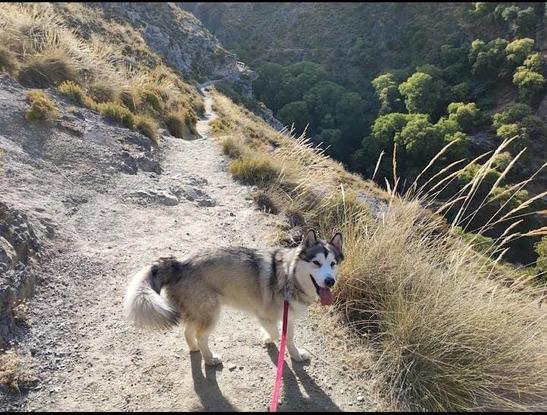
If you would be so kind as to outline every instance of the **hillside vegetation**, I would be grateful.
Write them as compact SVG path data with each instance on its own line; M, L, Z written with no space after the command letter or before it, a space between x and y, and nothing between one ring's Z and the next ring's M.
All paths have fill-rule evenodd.
M547 151L545 37L545 3L403 4L227 4L213 8L205 4L194 3L183 6L195 13L222 40L257 70L259 76L254 83L257 98L263 101L285 125L294 127L297 136L303 132L348 168L383 185L386 179L394 182L392 160L396 158L396 174L402 178L397 189L403 191L445 145L451 146L427 173L421 176L422 184L444 168L458 168L488 150L494 151L504 139L515 138L490 166L478 159L435 195L440 202L449 200L469 185L481 169L488 176L468 206L483 207L460 224L466 232L481 232L485 237L498 238L506 227L491 224L527 199L531 205L521 213L527 216L515 229L524 234L547 225L546 215L533 212L545 210L545 155ZM540 243L540 237L514 238L505 257L513 262L533 265L540 252L533 245ZM457 202L443 213L453 222L461 204ZM520 190L510 201L506 196L514 185ZM535 181L522 183L534 175Z
M329 349L361 383L394 410L547 410L547 325L543 274L547 266L547 228L532 229L544 191L539 170L544 152L545 126L540 114L544 91L544 64L536 34L541 28L538 5L396 4L184 4L210 25L225 21L215 32L259 72L255 91L293 130L274 131L265 121L213 88L215 118L209 124L219 146L208 140L183 141L160 136L161 127L175 137L194 138L197 119L206 110L193 81L237 77L237 64L208 33L198 39L188 33L189 52L162 31L203 32L195 18L177 27L186 14L173 11L175 4L161 5L149 24L140 20L156 6L57 4L3 4L0 14L0 65L9 109L15 121L8 119L6 181L3 190L31 217L52 215L50 241L43 249L53 258L41 270L41 291L28 355L52 364L41 369L52 380L29 393L32 405L63 409L168 407L236 409L224 395L242 391L240 384L202 374L201 360L179 354L180 332L159 339L130 330L118 307L126 276L141 262L167 253L181 255L226 243L266 246L258 213L239 192L238 184L252 186L254 202L277 226L269 237L275 245L296 246L310 226L325 238L337 229L344 235L344 255L330 310L314 308ZM303 384L307 394L285 395L307 401L326 395L306 408L333 408L326 385L334 361L322 360L318 385L306 367L294 367L292 388ZM163 148L160 160L126 169L119 131L140 130L154 145L137 133L132 147ZM0 383L15 389L36 381L14 351L0 354ZM538 257L533 269L503 263L515 243L533 240ZM58 133L57 118L78 112L78 107L86 107L78 125L87 123L87 130ZM258 358L264 365L228 369L238 381L270 365L265 353ZM246 357L230 331L224 340L236 357ZM229 158L227 169L237 182L225 176L217 149ZM208 134L207 117L198 126ZM167 355L157 342L163 342L173 354ZM534 257L529 244L520 250ZM335 378L345 390L347 378ZM31 152L35 144L48 150ZM43 125L45 138L36 139ZM203 238L205 226L212 238Z
M105 19L100 9L94 9L78 4L5 4L0 12L0 24L3 28L0 38L0 68L15 77L25 86L35 88L55 88L78 106L84 106L121 125L141 132L155 142L158 136L158 126L166 127L173 135L180 137L194 135L197 116L203 112L203 103L193 86L164 64L161 58L149 48L139 32L129 26Z
M421 410L536 409L545 405L547 395L546 372L546 313L537 307L539 290L529 287L530 276L497 264L504 244L488 244L488 255L476 254L471 246L485 243L478 238L467 239L459 234L458 223L447 225L439 215L423 209L423 205L431 206L431 196L415 190L399 197L393 190L388 193L344 170L341 165L324 156L305 139L274 131L250 112L234 105L229 99L217 93L215 108L223 116L213 123L224 152L233 159L229 169L238 180L258 186L255 201L266 211L279 216L282 224L275 240L293 246L304 228L315 227L323 236L339 228L344 234L345 258L335 292L335 311L325 319L325 332L332 335L335 325L342 323L342 329L332 343L364 381L375 384L390 401L394 408Z

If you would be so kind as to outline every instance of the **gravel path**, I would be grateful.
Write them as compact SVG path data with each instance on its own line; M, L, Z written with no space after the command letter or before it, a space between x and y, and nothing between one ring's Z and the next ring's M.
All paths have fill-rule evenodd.
M161 255L186 256L207 247L232 245L267 246L263 236L273 224L273 219L255 209L248 189L235 182L226 171L226 162L217 145L208 135L208 121L212 116L210 98L206 98L207 117L199 122L198 129L203 138L189 141L164 136L161 143L160 174L140 170L135 174L82 170L74 163L54 180L39 182L30 177L23 182L29 196L41 190L38 202L58 225L54 244L55 254L41 265L38 272L36 293L29 304L31 326L18 348L31 354L35 371L41 382L21 395L0 395L0 407L13 410L82 411L159 411L164 410L191 411L266 411L270 401L278 349L263 347L258 324L254 318L227 309L212 336L211 348L223 357L224 365L220 368L206 368L198 354L189 355L181 327L164 333L140 331L124 320L122 313L123 296L129 275ZM314 411L367 410L362 390L350 385L349 378L333 369L335 359L314 334L317 323L311 317L301 323L296 342L318 357L306 365L287 360L284 376L283 402L279 410ZM71 203L59 204L59 194L71 195ZM83 180L86 174L93 176L92 180Z

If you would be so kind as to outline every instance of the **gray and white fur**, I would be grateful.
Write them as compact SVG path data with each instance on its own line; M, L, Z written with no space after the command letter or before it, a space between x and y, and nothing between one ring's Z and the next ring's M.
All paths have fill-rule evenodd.
M218 320L222 306L229 306L256 315L265 333L264 343L275 343L279 337L278 324L282 317L283 302L286 295L290 305L287 342L289 354L296 361L309 360L309 355L305 350L297 348L294 342L294 320L304 314L310 304L320 298L323 304L329 304L333 301L330 289L334 286L339 263L343 260L341 233L335 234L329 242L317 238L315 231L309 230L299 247L260 250L241 247L232 247L206 251L185 260L178 260L173 257L163 257L140 270L132 277L127 289L124 303L125 315L139 327L157 329L167 328L183 322L185 326L185 338L191 351L200 351L206 364L213 365L221 363L220 357L210 351L208 339Z

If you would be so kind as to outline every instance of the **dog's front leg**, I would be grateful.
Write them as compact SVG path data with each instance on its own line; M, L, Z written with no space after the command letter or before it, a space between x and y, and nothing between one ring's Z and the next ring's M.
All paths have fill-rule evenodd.
M294 333L295 319L289 316L288 320L287 331L287 347L291 358L296 361L299 362L305 361L310 359L310 354L306 350L297 348L294 342Z

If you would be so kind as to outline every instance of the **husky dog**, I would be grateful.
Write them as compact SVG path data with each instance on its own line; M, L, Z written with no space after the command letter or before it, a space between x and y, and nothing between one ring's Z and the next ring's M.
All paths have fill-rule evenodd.
M284 298L289 301L290 310L288 318L287 335L288 352L293 360L300 361L309 359L309 353L296 347L294 341L294 320L305 313L309 305L319 299L324 306L332 304L331 288L335 285L338 265L343 259L341 233L336 233L329 242L318 239L314 230L309 230L300 245L294 248L285 248L260 250L241 247L222 248L205 252L184 260L178 260L173 257L164 257L143 268L132 277L126 293L124 304L126 315L137 327L154 328L167 328L181 321L185 324L185 338L191 351L200 351L207 366L221 364L220 357L212 353L208 344L208 339L218 319L222 305L226 305L254 314L258 319L265 333L264 340L265 344L276 342L279 337L278 323L282 317Z

